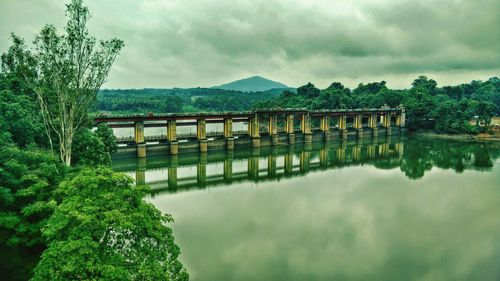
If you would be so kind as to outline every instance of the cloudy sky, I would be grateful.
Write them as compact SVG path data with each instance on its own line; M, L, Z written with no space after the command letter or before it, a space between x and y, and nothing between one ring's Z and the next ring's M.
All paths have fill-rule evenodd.
M406 88L418 74L426 74L444 85L500 76L500 1L494 0L303 0L86 0L93 15L90 25L91 32L101 39L117 37L125 41L125 47L115 64L105 88L181 87L212 86L253 75L260 75L293 86L299 86L309 81L324 88L336 80L353 87L362 82L386 80L391 87ZM30 42L44 24L51 23L62 29L65 22L63 0L0 0L0 49L3 53L9 46L9 33L15 32Z

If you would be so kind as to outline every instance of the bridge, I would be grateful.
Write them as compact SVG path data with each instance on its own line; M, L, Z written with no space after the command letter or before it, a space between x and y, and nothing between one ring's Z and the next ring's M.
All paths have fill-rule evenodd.
M360 138L384 136L405 132L405 111L404 107L392 108L385 106L380 108L360 109L318 110L296 109L265 109L243 112L174 113L170 114L125 115L101 115L94 118L94 124L106 123L112 128L134 128L134 136L117 138L120 144L120 150L133 150L137 157L146 157L147 151L161 153L166 152L172 155L176 155L180 152L190 152L195 151L206 152L210 149L221 149L234 150L235 146L248 147L275 146L283 144L308 143L315 141L329 141L335 139L345 140L351 138ZM161 127L166 128L166 135L145 136L144 129L149 127ZM196 133L177 134L177 127L196 126ZM222 124L224 129L220 132L207 132L206 124ZM247 125L247 130L233 131L233 123L242 122Z

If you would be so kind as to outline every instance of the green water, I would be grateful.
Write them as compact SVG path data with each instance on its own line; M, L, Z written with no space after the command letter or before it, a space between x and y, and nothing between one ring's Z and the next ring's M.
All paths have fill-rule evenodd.
M176 157L151 157L144 160L131 159L114 161L114 169L128 173L139 181L151 184L154 193L147 199L163 212L172 214L176 221L171 225L182 252L181 259L191 275L191 280L482 280L500 280L500 145L491 143L473 143L413 138L374 142L369 141L344 143L315 144L311 147L296 146L253 150L238 149L234 152L210 152L206 155L193 154Z

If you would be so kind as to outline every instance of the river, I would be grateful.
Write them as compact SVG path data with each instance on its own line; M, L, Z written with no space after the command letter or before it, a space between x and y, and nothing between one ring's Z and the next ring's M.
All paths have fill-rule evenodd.
M115 170L127 173L141 183L151 184L153 192L147 199L163 212L172 214L175 220L171 226L182 253L180 258L194 281L201 280L419 280L500 280L500 145L493 143L435 140L411 136L377 141L314 143L312 147L296 145L276 148L238 149L234 152L210 151L206 154L182 154L176 157L165 156L142 159L117 159L112 163Z

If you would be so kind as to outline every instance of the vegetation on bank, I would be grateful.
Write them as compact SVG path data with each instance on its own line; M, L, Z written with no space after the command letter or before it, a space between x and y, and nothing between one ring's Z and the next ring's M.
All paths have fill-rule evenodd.
M114 59L123 43L116 39L99 42L89 34L86 25L91 15L81 0L72 0L67 6L68 22L64 34L60 35L53 26L44 26L34 43L35 49L29 49L21 38L12 34L12 45L1 57L0 86L0 249L2 253L0 267L3 277L12 280L98 280L188 280L188 275L178 259L179 249L174 242L172 231L167 225L173 220L142 199L148 191L148 186L134 186L131 177L110 171L111 155L118 146L110 128L103 125L92 131L92 122L88 115L89 108L95 104L98 90L105 80Z
M275 99L259 102L254 105L255 108L273 108L278 107L291 108L326 109L353 108L378 108L384 105L392 107L403 105L406 109L407 126L412 130L421 129L432 129L440 133L476 133L488 131L492 116L500 115L500 78L494 77L486 81L472 81L471 83L452 86L438 87L436 81L425 76L421 76L413 81L411 88L404 90L394 90L387 87L385 81L363 84L352 90L337 82L331 84L328 88L321 90L310 83L298 88L296 93L287 91Z
M385 81L362 84L352 90L337 82L333 83L325 89L318 89L311 82L296 89L276 89L263 92L248 93L229 90L196 88L192 89L181 89L103 90L99 92L97 105L92 110L109 113L137 113L144 114L150 112L164 113L179 112L214 111L241 111L259 108L298 108L321 109L358 108L378 108L385 105L395 107L402 105L406 108L407 125L411 130L424 129L431 129L439 133L473 133L488 132L492 117L500 115L500 79L496 77L483 81L476 80L469 83L452 86L438 87L436 81L425 76L420 76L414 80L410 88L401 90L388 88Z
M101 90L98 95L97 100L97 104L93 107L93 111L118 113L122 114L143 113L151 112L164 113L208 111L239 111L250 110L254 103L278 97L285 89L278 89L261 92L254 92L250 93L232 90L228 90L211 88L192 88L190 89L135 89L113 90Z

